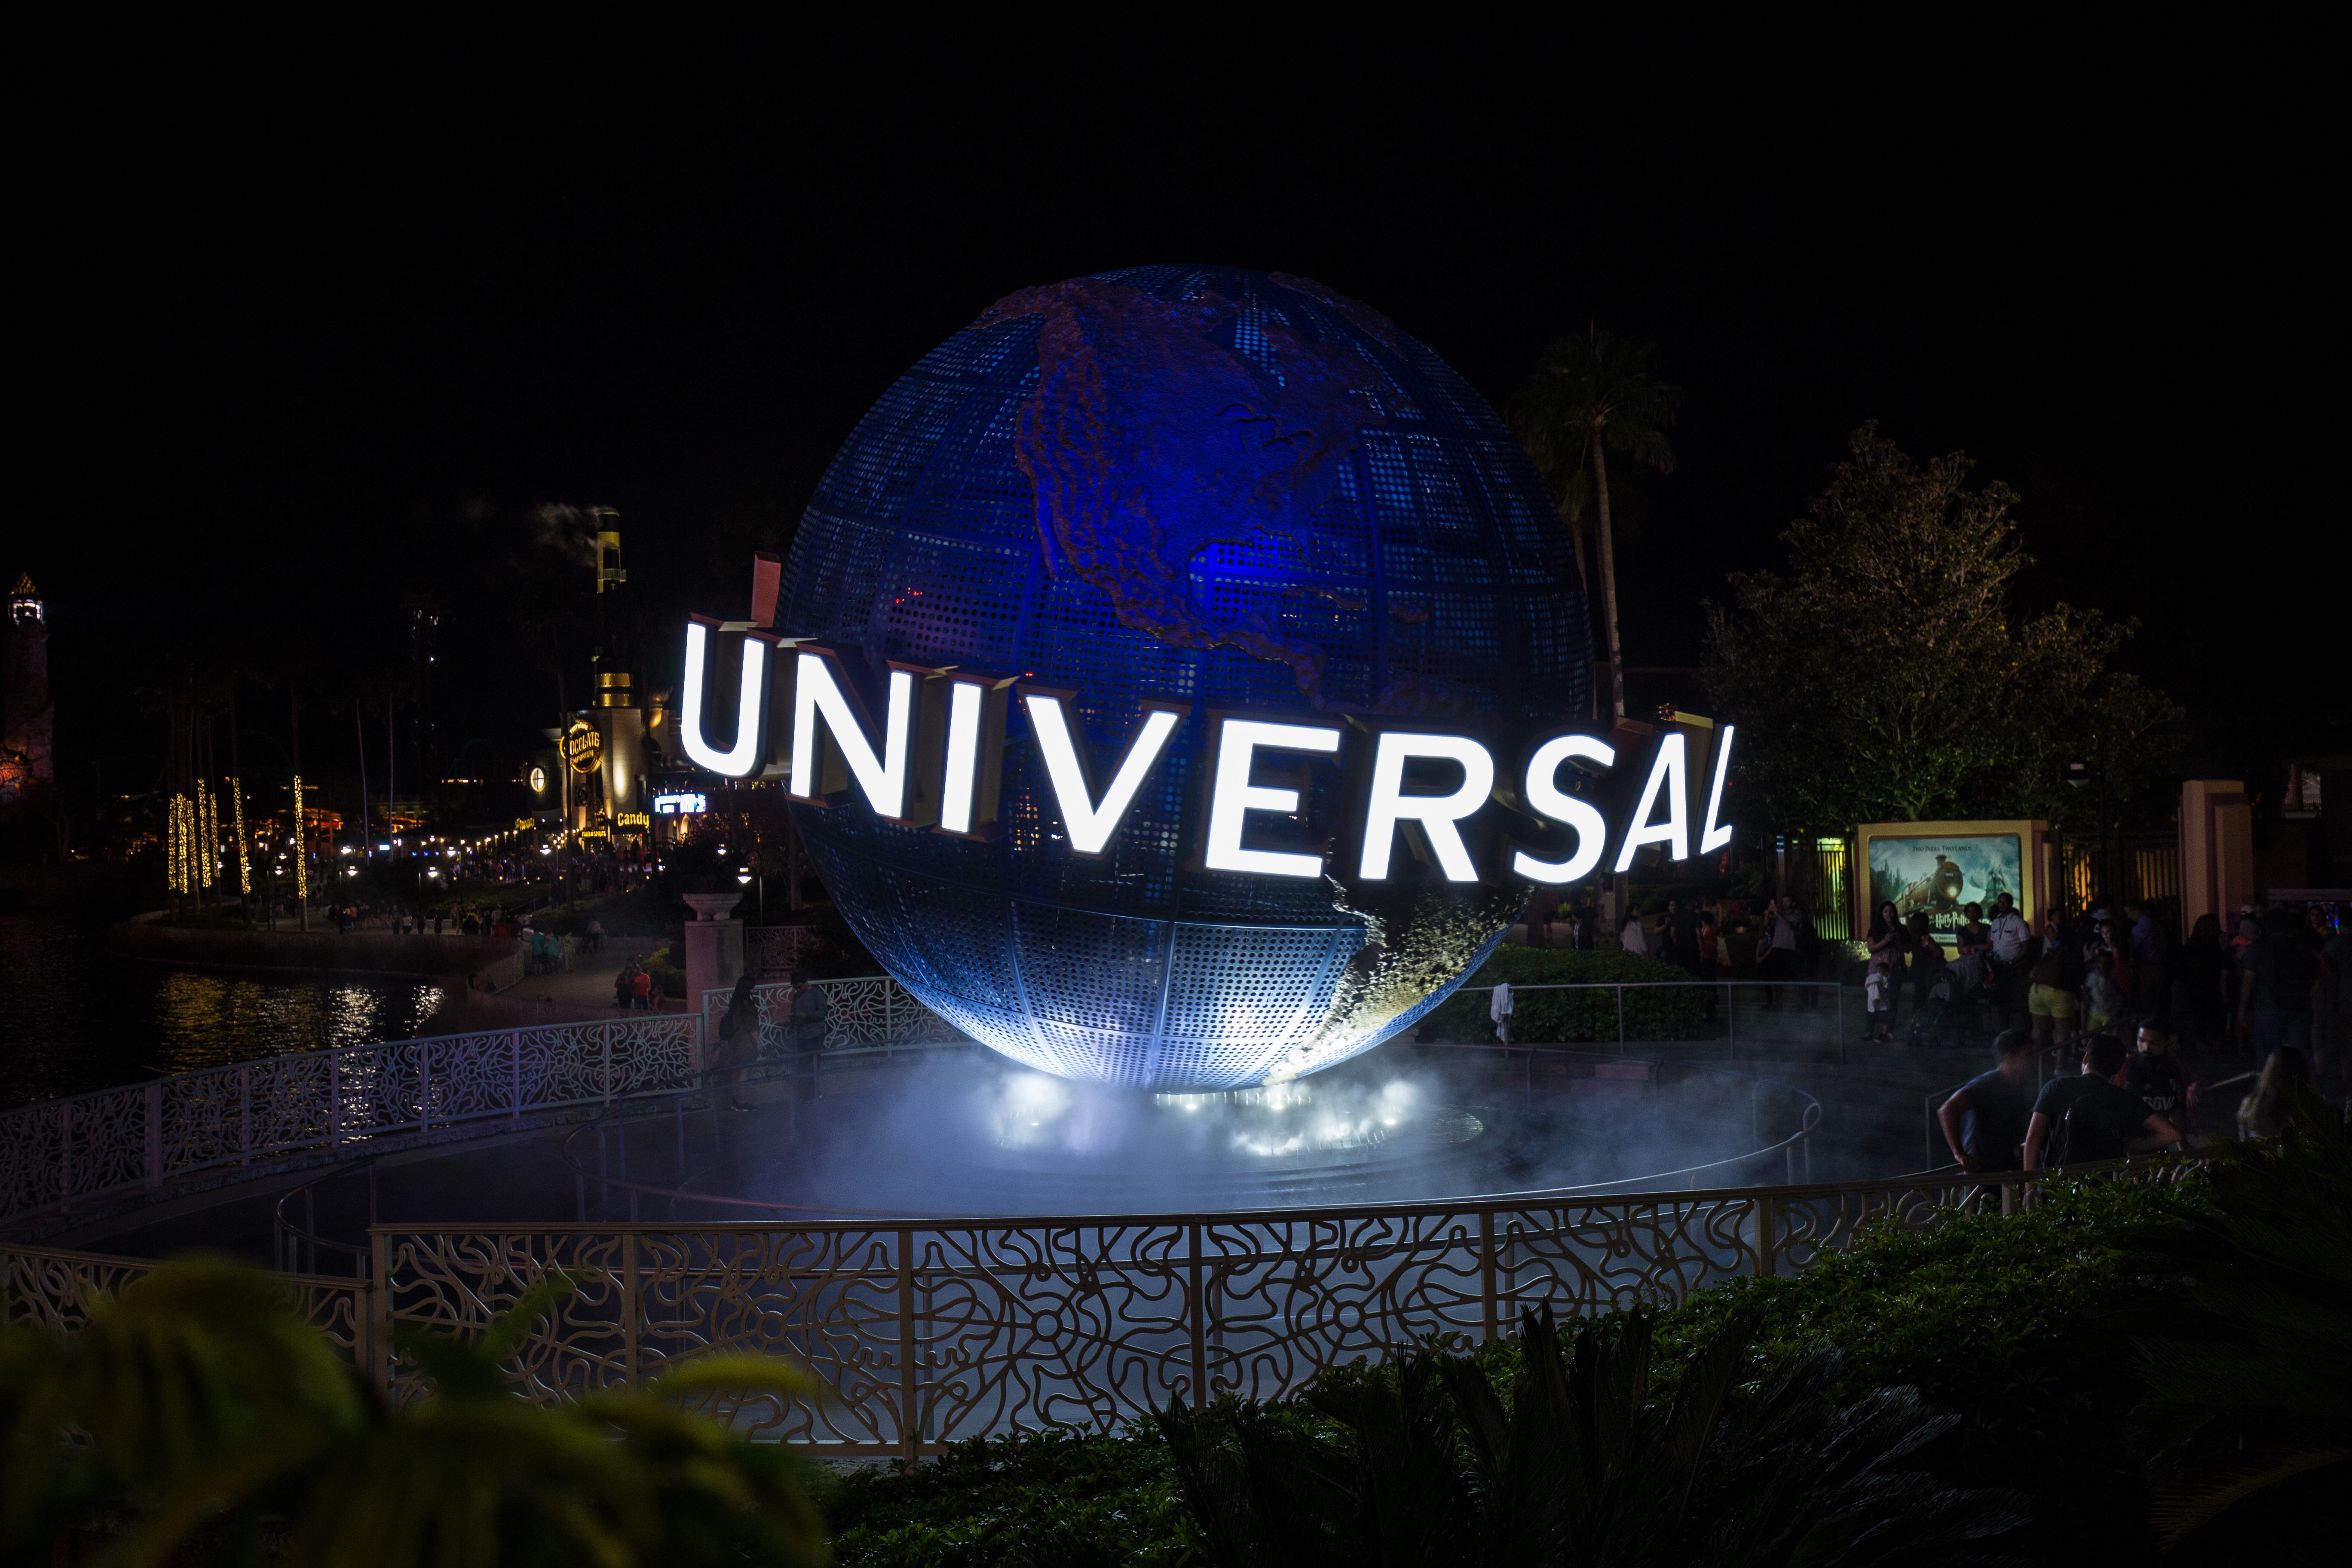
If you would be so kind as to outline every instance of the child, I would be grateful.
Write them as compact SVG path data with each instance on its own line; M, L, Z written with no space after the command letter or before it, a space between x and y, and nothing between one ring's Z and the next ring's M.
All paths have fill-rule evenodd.
M1883 953L1874 956L1865 977L1865 989L1867 1014L1864 1041L1892 1042L1895 986L1891 954Z
M2095 952L2091 968L2084 982L2084 997L2086 1015L2085 1034L2095 1036L2109 1032L2116 1017L2122 1012L2123 1000L2113 975L2114 954L2101 947Z

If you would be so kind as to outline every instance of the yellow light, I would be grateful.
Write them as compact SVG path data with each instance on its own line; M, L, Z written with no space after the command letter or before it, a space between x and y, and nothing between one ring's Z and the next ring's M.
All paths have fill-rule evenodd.
M307 902L307 824L304 816L302 782L298 774L293 777L294 817L296 827L296 876L298 900Z
M241 894L249 896L252 889L246 824L242 808L241 780L232 775L227 780L232 799L233 823L236 839L240 888Z

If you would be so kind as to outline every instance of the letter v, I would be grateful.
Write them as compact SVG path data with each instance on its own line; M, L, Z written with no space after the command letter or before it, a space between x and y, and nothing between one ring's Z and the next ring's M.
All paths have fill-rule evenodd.
M1181 721L1181 712L1157 707L1147 710L1143 728L1131 742L1099 805L1094 802L1086 769L1066 719L1063 697L1024 691L1022 696L1073 849L1084 854L1101 854Z

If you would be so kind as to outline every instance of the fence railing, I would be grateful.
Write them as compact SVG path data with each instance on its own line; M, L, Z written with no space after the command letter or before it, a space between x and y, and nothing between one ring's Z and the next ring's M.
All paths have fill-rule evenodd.
M617 1095L692 1086L728 994L706 995L710 1028L697 1015L622 1014L614 1018L439 1036L271 1057L0 1110L0 1223L137 1190L210 1168L364 1142L372 1147L457 1124L608 1103ZM887 975L819 982L833 1001L824 1043L826 1050L961 1038ZM787 1049L783 984L760 989L763 1051Z
M155 1261L0 1242L0 1306L7 1321L34 1323L53 1330L77 1331L85 1324L94 1297L115 1293L157 1266ZM299 1310L363 1372L372 1370L382 1352L366 1339L372 1321L367 1287L361 1281L289 1273L281 1277Z
M699 1020L681 1015L649 1015L606 1021L550 1025L385 1042L266 1058L0 1111L0 1218L11 1218L142 1188L206 1169L310 1150L379 1142L456 1124L606 1102L618 1094L691 1081L698 1069Z
M1487 1341L1512 1331L1523 1307L1576 1315L1672 1301L1727 1278L1796 1271L1874 1227L1934 1228L1958 1214L2015 1214L2036 1183L2074 1179L2174 1183L2201 1163L2194 1154L2117 1163L2062 1173L1919 1176L1874 1183L1195 1215L759 1225L371 1227L367 1281L289 1276L313 1316L393 1397L414 1398L423 1387L389 1350L394 1321L475 1332L547 1276L561 1271L575 1289L530 1331L508 1368L520 1393L541 1403L593 1389L635 1386L676 1363L719 1352L787 1356L815 1372L825 1392L814 1402L764 1395L703 1397L700 1406L751 1436L811 1445L821 1453L913 1458L970 1437L1023 1430L1108 1431L1173 1399L1198 1404L1226 1392L1264 1398L1293 1394L1324 1368L1405 1351L1436 1332ZM119 1287L152 1262L1 1245L11 1317L72 1325L87 1286Z
M816 1403L762 1396L706 1400L706 1407L747 1433L840 1454L914 1458L963 1439L1024 1429L1109 1430L1173 1399L1197 1404L1226 1392L1266 1399L1294 1393L1326 1367L1401 1352L1439 1331L1487 1341L1514 1329L1521 1309L1548 1301L1558 1313L1589 1313L1672 1300L1732 1276L1794 1271L1873 1226L1933 1227L1957 1212L2014 1213L2024 1179L2015 1174L1883 1183L1232 1214L775 1226L597 1226L442 1231L383 1226L371 1231L379 1317L472 1331L556 1269L579 1287L525 1342L510 1369L525 1394L542 1401L593 1388L635 1385L680 1360L724 1351L783 1355L813 1369L826 1391ZM2176 1159L2105 1167L2107 1179L2173 1181L2194 1163ZM378 1373L395 1398L414 1396L413 1373L386 1360Z
M886 975L812 982L814 987L825 993L828 1004L823 1048L828 1050L950 1042L965 1039L961 1032L925 1006L893 978ZM772 1056L793 1049L789 982L754 985L761 1054ZM732 996L730 989L705 990L700 1000L704 1038L714 1042Z
M1721 1041L1738 1060L1745 1036L1748 1048L1797 1046L1837 1051L1840 1062L1845 1060L1846 988L1832 981L1779 978L1677 982L1543 984L1510 986L1515 1006L1509 1038L1567 1044L1586 1042L1638 1045ZM1591 1000L1564 1013L1519 1008L1519 998L1540 998L1548 994L1573 994ZM1482 1008L1475 1042L1493 1037L1491 1016ZM1492 997L1494 986L1463 986L1457 997ZM1430 1019L1442 1028L1460 1016L1441 1010ZM1858 1026L1864 1016L1858 996L1853 1005L1853 1018ZM1634 1010L1629 1014L1628 992L1634 994Z

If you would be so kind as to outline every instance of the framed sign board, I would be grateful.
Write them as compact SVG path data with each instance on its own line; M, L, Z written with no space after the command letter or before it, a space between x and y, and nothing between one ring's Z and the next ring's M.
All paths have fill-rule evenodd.
M1855 862L1856 933L1866 931L1878 907L1891 901L1906 921L1914 914L1927 915L1931 932L1946 946L1955 943L1969 903L1980 904L1989 921L1999 894L2010 893L2030 926L2039 928L2049 882L2052 845L2046 822L2008 819L2003 821L1889 823L1864 825L1856 830Z

